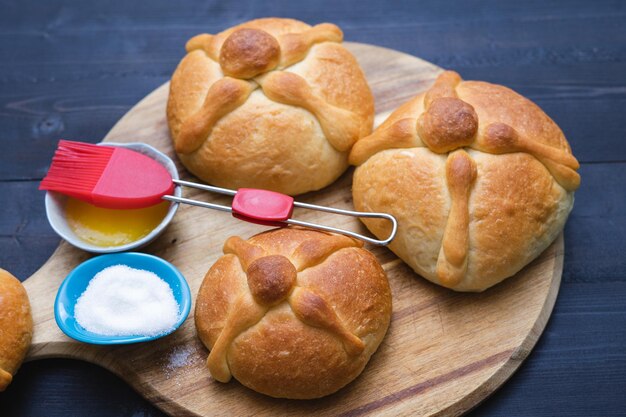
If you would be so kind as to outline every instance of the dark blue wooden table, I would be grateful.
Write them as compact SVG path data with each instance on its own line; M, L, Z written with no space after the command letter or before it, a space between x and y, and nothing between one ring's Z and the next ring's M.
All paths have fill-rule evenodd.
M626 416L626 1L411 1L393 2L318 0L306 3L298 1L212 1L180 2L171 0L95 2L1 0L0 11L0 266L24 280L40 267L60 241L45 220L42 194L36 190L59 138L98 142L124 113L150 91L167 81L183 53L186 39L200 32L214 33L239 22L262 16L294 17L311 23L334 22L344 30L346 39L394 48L460 72L463 77L505 84L533 99L563 128L581 165L582 185L576 196L576 204L565 230L566 256L561 290L549 325L531 355L509 382L475 410L473 415L504 416ZM95 366L70 360L48 360L25 364L8 390L0 396L0 416L159 416L163 414L132 391L122 380Z

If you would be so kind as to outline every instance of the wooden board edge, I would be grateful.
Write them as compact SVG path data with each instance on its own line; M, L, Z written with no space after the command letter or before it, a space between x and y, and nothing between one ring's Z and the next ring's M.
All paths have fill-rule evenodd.
M564 233L562 232L546 251L553 245L555 254L546 261L553 260L552 278L545 301L530 331L519 347L512 352L503 365L498 368L486 381L469 394L434 415L435 416L460 416L476 408L504 385L509 380L522 364L527 359L542 335L553 311L559 291L562 277L564 258Z
M420 62L420 65L426 66L438 71L443 71L444 69L430 62L411 54L401 51L377 45L370 44L358 42L344 41L343 44L345 46L352 52L351 48L362 48L360 47L371 49L373 48L387 51L395 55L402 56L408 59L412 59Z
M556 246L554 255L544 262L552 260L554 264L548 293L535 322L529 333L517 349L515 349L494 374L474 390L435 415L458 415L466 412L477 406L510 378L528 356L536 344L544 330L555 304L561 280L564 257L564 241L562 232L555 242ZM153 388L138 381L133 373L121 363L112 363L105 357L100 357L100 360L88 361L103 367L127 382L140 395L166 413L178 416L201 416L166 398ZM157 87L127 111L115 124L103 139L107 140L128 118L132 118L136 111L148 103L153 104L156 96L162 96L169 87L169 81ZM70 355L56 354L57 348L61 348L64 343L55 341L47 346L40 346L41 355L26 358L28 361L55 357L77 358ZM358 43L346 42L346 46L365 47L391 51L395 53L404 55L440 71L440 68L419 58L383 47ZM34 277L38 276L64 247L62 240L48 260L30 277L24 281L24 285ZM388 112L377 115L377 119L388 116Z

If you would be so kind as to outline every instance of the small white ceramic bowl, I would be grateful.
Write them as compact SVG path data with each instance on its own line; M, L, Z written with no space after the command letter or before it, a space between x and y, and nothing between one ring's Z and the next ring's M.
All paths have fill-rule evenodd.
M171 203L170 207L166 215L160 224L146 236L136 241L120 246L104 247L93 245L79 238L71 229L64 214L67 197L61 194L54 192L47 192L45 198L46 213L49 223L56 233L72 245L83 250L94 253L111 253L137 249L150 243L154 240L164 231L171 221L178 208L179 203ZM168 171L173 179L179 179L178 173L174 162L166 155L149 145L142 143L100 143L101 146L113 146L129 148L152 158L163 165ZM180 186L175 186L174 195L179 197L183 194Z

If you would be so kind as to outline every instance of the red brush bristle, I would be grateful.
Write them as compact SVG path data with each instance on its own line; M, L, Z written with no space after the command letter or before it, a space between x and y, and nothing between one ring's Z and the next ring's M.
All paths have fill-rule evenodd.
M39 189L59 192L68 195L84 198L90 194L100 179L113 153L114 148L64 140L61 140L53 158L49 171L40 184Z

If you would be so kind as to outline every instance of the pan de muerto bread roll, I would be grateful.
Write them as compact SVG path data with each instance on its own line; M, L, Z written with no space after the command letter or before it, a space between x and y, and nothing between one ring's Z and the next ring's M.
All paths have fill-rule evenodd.
M431 89L401 106L371 135L358 141L350 155L350 162L358 167L354 173L353 196L355 208L362 211L385 211L395 216L399 224L398 235L389 247L419 274L433 282L460 291L482 291L515 274L549 246L562 230L573 205L574 193L580 184L579 167L561 130L538 106L506 87L478 81L463 81L457 73L448 71L440 75ZM385 236L389 231L386 222L364 219L366 225L377 237Z
M374 255L361 247L362 243L349 237L290 227L259 234L245 241L237 237L228 238L224 246L224 254L209 270L200 288L196 303L195 320L199 338L211 350L208 360L209 371L217 381L227 382L233 376L244 385L254 390L274 397L298 399L318 398L335 392L356 378L380 344L388 328L391 312L391 295L386 275Z
M196 176L209 183L228 188L250 187L267 189L293 195L322 188L334 181L348 168L347 156L353 144L360 138L371 133L374 113L373 98L363 73L354 57L341 45L343 34L337 26L327 23L311 26L292 19L267 18L250 21L215 35L203 34L190 39L186 45L187 53L172 76L167 111L167 118L175 149L182 163Z
M31 344L33 325L27 293L19 280L6 271L0 268L0 392L5 390L12 380L13 376L17 371L23 360Z

